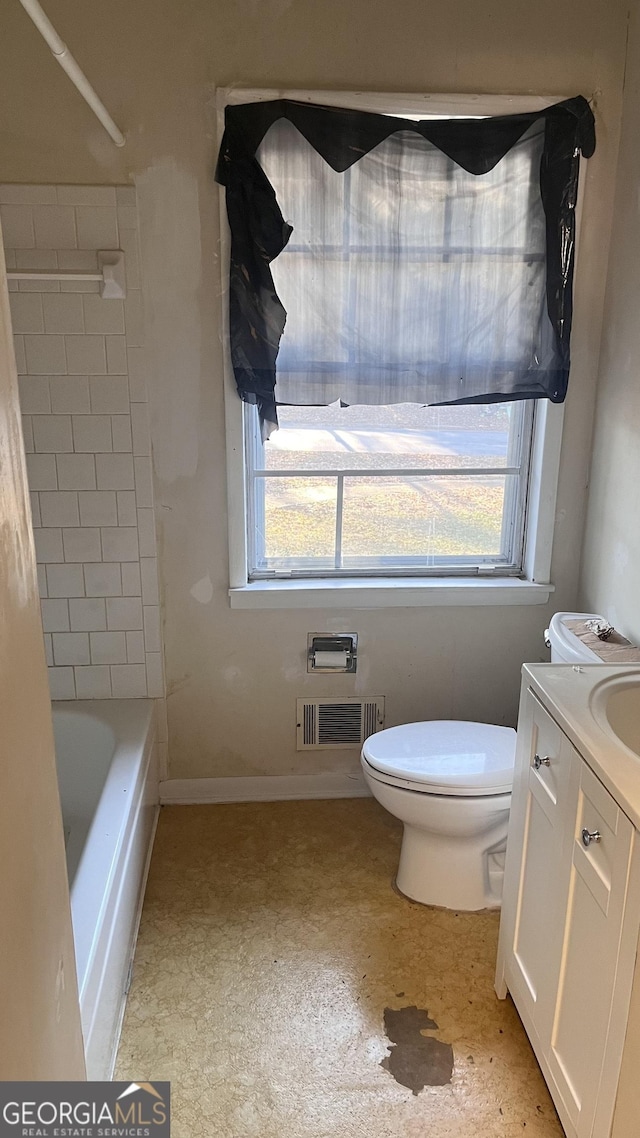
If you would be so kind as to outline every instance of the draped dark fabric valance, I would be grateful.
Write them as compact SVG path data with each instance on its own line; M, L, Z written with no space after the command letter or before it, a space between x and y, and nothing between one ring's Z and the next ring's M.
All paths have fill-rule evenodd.
M215 179L225 186L231 241L229 314L231 357L240 398L257 405L263 425L277 425L276 402L323 403L338 397L347 402L477 403L540 397L563 402L569 374L576 203L580 153L589 158L595 149L594 119L587 101L579 96L537 112L476 119L413 119L281 100L228 106ZM427 282L415 285L409 303L397 300L407 292L394 276L394 302L383 299L384 272L397 273L399 257L394 249L391 268L380 273L376 288L380 314L345 314L340 350L315 347L317 358L305 373L303 346L293 327L290 352L277 360L286 397L276 396L276 364L287 315L274 283L271 265L293 237L289 250L303 258L316 241L308 225L302 244L295 246L298 223L278 196L257 154L275 123L289 130L282 145L311 148L332 170L348 178L352 166L384 157L384 186L405 201L403 178L418 204L407 234L394 236L414 276ZM457 176L460 197L469 199L468 220L434 239L433 218L424 222L425 230L431 227L429 249L419 227L430 193L439 204L447 178L450 192ZM389 242L388 234L363 240L360 219L346 244L362 275L372 275L372 252ZM531 216L518 245L501 237L500 209L510 210L509 227L515 232L510 186L515 185ZM497 187L494 171L506 156L527 147L528 162L536 167L527 196L522 198L521 165ZM345 251L325 237L320 253L336 265L334 313L349 292L343 284ZM385 214L380 177L374 172L375 194L360 185L359 215ZM388 359L379 329L396 303L398 341ZM486 202L478 204L468 183L486 176ZM288 287L294 306L301 295L297 268ZM503 297L497 280L507 264L511 276ZM349 320L358 351L348 351ZM368 308L371 293L364 289L359 308ZM498 335L492 312L507 323ZM440 331L443 324L450 325L446 344ZM423 261L416 276L417 244ZM409 328L405 328L407 310L413 308ZM478 327L483 324L482 345L479 349ZM514 336L514 323L527 325ZM394 218L406 206L394 204Z

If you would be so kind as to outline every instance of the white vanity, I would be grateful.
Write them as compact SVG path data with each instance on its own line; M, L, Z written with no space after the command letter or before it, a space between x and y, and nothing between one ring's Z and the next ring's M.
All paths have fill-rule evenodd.
M640 719L640 667L611 667L603 665L536 664L524 667L496 980L498 997L511 994L535 1052L567 1136L581 1138L636 1138L640 1133L640 963L636 964L640 932Z

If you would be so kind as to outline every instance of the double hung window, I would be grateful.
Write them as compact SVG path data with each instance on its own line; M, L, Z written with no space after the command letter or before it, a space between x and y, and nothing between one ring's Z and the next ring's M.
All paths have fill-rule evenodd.
M387 575L470 574L486 571L516 574L521 570L533 411L530 403L517 402L467 407L426 407L414 404L383 406L279 407L279 428L265 444L261 441L255 409L247 406L248 534L252 578L293 575Z

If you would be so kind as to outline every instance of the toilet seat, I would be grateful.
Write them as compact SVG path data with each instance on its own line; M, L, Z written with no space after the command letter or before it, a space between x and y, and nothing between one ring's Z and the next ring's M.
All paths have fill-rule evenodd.
M511 793L512 789L516 734L513 729L484 723L433 720L392 727L370 736L365 742L362 751L362 760L367 764L372 776L380 781L425 794L476 797Z

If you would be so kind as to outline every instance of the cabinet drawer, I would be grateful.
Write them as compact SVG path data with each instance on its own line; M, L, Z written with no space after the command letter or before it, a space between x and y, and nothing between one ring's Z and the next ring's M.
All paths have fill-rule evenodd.
M562 745L563 737L561 730L538 700L532 694L533 706L533 725L529 763L529 786L530 790L549 819L555 814L558 804L558 797L562 771L568 760L566 752Z

